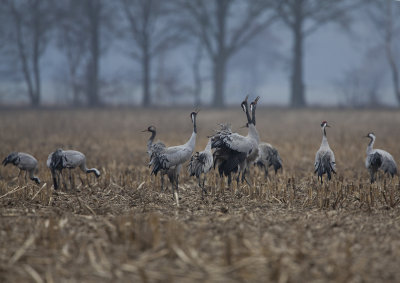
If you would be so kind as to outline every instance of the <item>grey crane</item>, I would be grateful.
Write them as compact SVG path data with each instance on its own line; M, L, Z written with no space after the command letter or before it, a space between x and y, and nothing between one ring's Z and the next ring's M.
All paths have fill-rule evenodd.
M154 126L149 126L146 130L141 131L143 132L148 132L152 133L147 143L147 152L151 161L152 158L155 153L160 151L167 147L165 145L162 141L158 141L154 143L154 141L156 134L156 127ZM161 191L164 191L164 175L168 174L168 170L161 170L160 174L161 184Z
M274 148L271 144L263 142L261 143L258 141L259 142L258 147L258 154L254 162L258 167L264 168L265 176L266 178L268 175L268 169L270 166L274 166L275 174L276 174L278 169L282 168L282 161L280 156L276 148ZM252 114L252 116L253 124L256 125L256 119L255 112L257 101L256 99L255 103L251 103L250 107Z
M21 172L25 170L25 179L26 177L26 173L30 174L29 175L29 178L34 181L38 184L40 184L40 179L37 177L33 175L38 172L38 167L37 169L38 162L36 158L29 154L21 152L12 152L3 160L2 164L5 166L8 164L12 164L20 169L19 175L17 176L20 176Z
M152 166L152 170L151 174L157 175L158 171L164 172L166 171L172 186L172 192L178 206L179 206L178 189L179 176L182 164L189 160L194 150L196 141L197 131L196 118L198 112L192 112L190 115L193 125L193 130L192 134L190 138L186 143L182 145L163 148L158 150L154 151L149 165Z
M164 148L166 147L164 143L160 141L158 141L154 143L154 141L156 134L156 127L154 126L149 126L148 128L142 131L143 132L150 132L151 134L151 135L147 143L147 152L150 158L155 150L157 150L160 148Z
M385 150L377 149L372 148L377 137L372 133L368 133L366 137L371 139L367 147L367 155L365 165L368 170L370 174L370 179L371 183L375 182L376 178L375 179L376 174L379 169L388 174L392 177L397 174L397 165L392 155Z
M261 142L258 147L259 151L258 157L257 158L255 162L256 165L264 169L265 177L268 177L269 171L269 167L273 166L275 173L276 174L278 170L282 168L282 160L277 149L270 144L269 143Z
M190 175L191 176L195 176L198 180L199 187L201 188L202 192L202 198L204 198L204 193L208 193L207 192L205 188L206 174L212 169L213 163L213 157L211 149L211 139L209 139L207 144L204 150L200 152L196 152L191 158L190 162L188 166L188 171ZM201 183L201 177L203 174L203 179Z
M258 142L259 138L258 133L252 120L250 117L247 100L248 100L248 95L241 104L241 106L246 115L248 124L248 136L243 136L236 133L232 133L231 129L225 127L218 131L211 137L212 141L211 147L215 149L213 156L214 160L214 168L218 165L218 170L221 177L226 175L228 178L228 185L230 188L231 182L231 174L238 173L237 180L238 184L242 173L242 180L245 179L245 171L247 167L248 158L253 155L258 156Z
M63 169L69 169L69 173L70 183L72 183L72 176L71 169L79 167L83 172L88 173L94 173L97 178L101 175L99 170L95 168L88 169L86 166L86 158L84 154L78 151L72 150L64 150L60 148L54 152L49 154L47 161L47 167L50 168L52 175L54 187L57 190L59 186L60 176Z
M332 172L336 174L335 167L336 166L334 153L333 152L329 146L326 134L326 127L330 127L327 122L328 121L323 121L321 124L321 128L323 133L322 142L320 147L316 154L315 158L315 162L314 165L315 169L314 173L317 173L318 177L321 181L321 185L323 182L322 177L326 172L327 176L327 179L330 180L331 178L331 174Z

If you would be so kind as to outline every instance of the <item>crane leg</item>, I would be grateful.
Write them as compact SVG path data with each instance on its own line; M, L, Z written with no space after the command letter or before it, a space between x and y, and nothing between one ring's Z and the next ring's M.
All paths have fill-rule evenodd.
M202 185L202 199L204 199L204 194L207 195L207 190L205 188L205 183L206 177L204 174Z
M176 186L174 195L176 200L177 207L179 207L179 195L178 182L179 184L178 176L176 176Z
M164 192L164 176L165 175L161 174L161 192Z
M71 188L71 191L73 187L74 189L72 174L71 168L69 168L69 180Z

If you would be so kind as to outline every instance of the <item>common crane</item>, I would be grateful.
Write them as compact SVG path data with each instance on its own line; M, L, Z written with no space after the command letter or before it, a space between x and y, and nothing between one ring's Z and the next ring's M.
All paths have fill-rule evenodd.
M282 161L278 152L276 148L274 148L271 144L263 142L261 144L258 139L258 154L254 162L257 166L264 168L265 176L266 178L268 175L268 169L270 166L274 166L275 174L276 174L278 169L282 168ZM256 106L258 99L256 101L251 103L250 107L252 114L252 120L254 125L256 125L256 118L255 114Z
M378 170L382 170L385 174L388 173L393 177L397 172L397 165L392 155L385 150L377 149L373 149L373 147L376 137L373 133L368 133L366 137L371 139L367 147L367 155L365 163L366 167L370 174L370 179L371 183L375 182L376 178L375 177Z
M335 167L336 166L334 153L333 152L330 148L328 142L326 134L326 127L330 127L327 122L328 121L323 121L321 124L321 128L323 133L322 142L320 147L316 154L315 159L315 163L314 165L315 169L314 173L317 173L318 177L321 181L321 185L323 182L322 177L326 172L327 176L327 179L330 180L331 178L331 174L332 172L336 174Z
M152 157L155 153L156 152L161 150L165 148L165 144L160 141L158 141L154 143L154 141L156 134L156 129L154 126L149 126L146 130L141 131L143 132L148 132L152 133L147 143L147 152L151 162ZM161 184L161 191L164 191L164 175L168 173L167 170L161 170L160 174Z
M212 136L212 148L215 148L214 155L214 169L217 165L220 176L228 176L228 185L230 188L231 180L231 173L238 173L237 180L238 184L242 173L242 180L245 179L245 171L247 167L247 159L249 156L258 155L258 133L252 120L250 117L248 106L248 95L241 104L241 106L246 115L248 123L248 136L243 136L232 132L229 128L223 127Z
M84 154L78 151L72 150L64 150L60 148L54 152L49 154L47 161L47 166L51 171L54 187L57 190L59 186L60 176L63 169L69 169L69 175L70 183L72 183L72 174L71 169L79 167L83 172L88 173L94 173L97 178L101 175L99 170L95 168L88 169L86 166L86 158Z
M197 177L199 186L202 191L202 198L204 198L204 193L208 193L207 192L205 188L206 174L212 169L213 163L213 157L211 149L211 139L209 139L205 149L203 149L205 150L200 152L196 152L191 158L190 162L188 166L188 171L190 175L191 176L195 176ZM203 179L201 182L201 177L203 174Z
M269 171L269 167L273 166L275 173L276 174L278 170L282 168L282 162L281 158L277 149L270 144L269 143L261 142L263 143L259 143L258 150L259 148L259 153L257 158L255 162L256 165L264 169L265 177L268 177Z
M179 206L178 189L179 176L182 164L189 160L194 150L196 141L197 131L196 118L198 112L192 112L190 115L193 125L193 130L192 134L190 138L186 143L182 145L163 148L155 151L153 154L149 165L152 166L152 174L156 175L159 171L163 172L164 169L166 171L172 186L172 192L178 206Z
M38 167L37 169L38 162L36 158L29 154L21 152L12 152L3 160L2 164L5 166L8 164L12 164L17 167L18 167L20 171L18 176L20 176L21 172L25 170L25 180L27 172L29 174L29 178L38 184L40 184L40 179L37 177L33 175L38 172Z

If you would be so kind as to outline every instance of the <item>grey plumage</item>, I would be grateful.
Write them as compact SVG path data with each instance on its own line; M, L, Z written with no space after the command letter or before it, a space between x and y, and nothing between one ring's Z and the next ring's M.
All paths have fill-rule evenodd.
M195 147L197 132L196 120L197 112L192 112L190 116L192 120L193 126L193 130L192 134L190 138L185 144L177 146L169 147L160 147L155 149L152 153L151 160L149 164L152 168L151 174L157 175L160 171L162 175L165 171L172 185L172 191L173 195L176 199L178 205L179 205L178 198L178 188L179 176L182 164L189 160L192 154Z
M190 175L191 176L195 176L198 180L199 187L202 189L202 199L205 192L206 194L205 186L206 174L212 169L213 163L213 157L211 149L211 139L209 139L206 147L204 151L198 152L197 152L193 155L192 156L188 166L188 171ZM203 174L203 180L201 183L201 177Z
M152 126L150 126L145 130L141 132L148 132L152 133L147 143L147 152L149 156L150 160L150 163L155 154L158 153L165 148L166 148L165 144L160 141L158 141L154 143L154 141L156 134L156 127ZM168 174L168 170L161 170L160 174L161 186L161 191L164 191L164 174ZM148 165L150 166L151 163Z
M55 189L58 189L58 185L60 177L59 175L61 174L63 169L73 169L79 167L83 172L88 173L94 173L96 177L100 177L100 172L97 168L92 168L88 169L86 166L86 158L84 154L78 151L72 150L66 150L58 149L54 152L49 154L47 161L47 167L50 168L52 174L54 186ZM72 176L70 170L70 181L72 181Z
M317 173L318 176L323 184L322 176L327 173L327 179L329 180L331 179L331 175L332 173L336 173L336 168L335 157L333 152L330 148L328 142L326 134L326 127L330 127L329 126L326 121L321 122L321 127L323 134L321 145L315 156L315 161L314 165L315 169L314 173Z
M258 149L259 147L259 151L258 156L255 162L256 165L264 169L265 175L265 177L267 177L269 172L269 167L273 166L275 173L276 174L278 170L282 168L282 161L280 156L278 150L268 143L260 143Z
M17 167L22 171L26 171L29 175L29 178L34 181L38 184L40 184L40 179L33 175L38 172L37 164L38 166L38 161L31 155L26 153L20 152L12 152L3 160L2 164L5 166L8 164L12 164Z
M232 133L231 129L225 125L211 137L212 141L211 147L215 149L213 157L214 159L214 169L217 165L220 176L228 176L228 187L231 183L231 175L238 172L237 179L238 184L240 179L240 174L242 174L242 181L245 180L245 175L250 161L255 159L258 155L258 145L259 137L253 121L250 117L247 101L248 97L247 97L241 104L241 106L246 115L247 120L248 132L248 136L243 136L236 133ZM256 104L258 97L255 102Z
M373 133L369 133L366 137L371 138L367 148L367 155L365 165L368 170L370 174L370 181L371 183L375 182L377 170L382 170L385 174L389 174L392 177L397 174L397 165L392 155L385 150L377 149L373 149L373 147L376 137Z

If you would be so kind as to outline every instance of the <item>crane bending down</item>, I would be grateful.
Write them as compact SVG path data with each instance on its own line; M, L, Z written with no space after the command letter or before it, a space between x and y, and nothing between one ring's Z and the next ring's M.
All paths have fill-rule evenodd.
M205 188L206 174L212 169L213 163L213 157L211 149L211 139L209 139L205 149L203 149L205 150L200 152L196 152L191 158L190 162L188 166L188 171L190 175L191 176L195 176L198 180L199 187L201 188L202 192L202 200L204 197L204 193L208 193L207 192ZM203 174L203 179L201 183L201 177Z
M377 149L373 149L373 147L376 137L373 133L368 133L367 138L371 138L367 148L367 155L365 165L368 170L370 174L370 179L371 183L374 183L376 179L375 177L377 172L380 168L386 175L386 173L390 174L392 178L397 174L397 165L392 155L385 150Z
M326 127L330 127L326 121L321 122L321 128L323 133L322 142L320 147L316 154L314 168L315 166L315 170L314 173L317 173L318 177L321 181L321 185L323 182L322 177L326 172L327 176L327 179L330 180L331 178L331 174L332 172L336 174L335 167L336 166L334 153L333 152L330 148L328 142L326 134Z
M282 168L282 162L281 158L277 149L270 144L266 143L262 142L264 143L259 143L259 148L258 146L259 152L258 157L255 162L256 165L264 169L265 177L266 178L268 177L269 171L269 167L273 166L276 175L278 170Z
M211 137L212 141L212 148L215 148L214 155L214 168L218 165L218 170L221 177L224 176L228 176L228 188L231 184L231 174L238 172L237 181L239 184L240 178L240 174L242 174L242 179L245 179L245 171L248 165L247 162L247 158L252 155L258 156L258 133L248 111L248 95L241 104L241 106L246 115L248 123L248 136L243 136L233 132L228 128L224 126Z
M156 175L160 170L162 174L165 171L168 176L172 186L172 192L178 206L179 206L178 189L179 176L182 164L189 160L194 150L195 146L197 133L196 118L198 112L192 112L190 115L193 125L193 130L192 134L190 138L185 144L177 146L162 148L153 152L149 166L152 166L152 171L151 173Z
M8 164L12 164L17 167L18 167L20 171L18 176L20 176L21 172L25 170L25 180L26 178L26 173L28 173L30 179L36 182L36 184L40 184L40 179L37 177L33 175L38 172L38 167L37 169L38 162L36 158L29 154L21 152L12 152L3 160L2 164L5 166Z
M72 176L71 169L79 167L83 172L88 173L94 173L96 177L100 177L100 171L95 168L88 169L86 166L86 158L84 154L78 151L72 150L63 150L59 148L54 152L49 154L47 161L47 167L50 168L53 180L54 188L57 190L59 186L60 176L63 169L69 169L69 175L70 183L72 183Z

